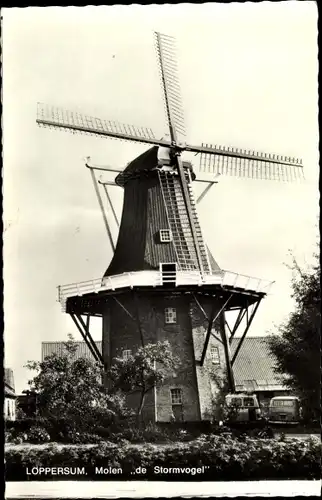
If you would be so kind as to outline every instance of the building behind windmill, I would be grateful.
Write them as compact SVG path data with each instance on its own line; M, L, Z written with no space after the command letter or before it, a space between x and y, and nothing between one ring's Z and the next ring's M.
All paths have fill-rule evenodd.
M16 416L16 396L15 389L14 374L12 368L5 368L4 371L4 416L5 420L15 420Z
M277 375L274 368L276 363L274 356L269 351L265 337L247 337L244 342L237 359L234 371L237 393L242 393L250 391L256 395L262 407L267 407L271 398L276 396L291 395L290 389L283 382L282 378ZM41 356L43 361L48 356L55 354L60 355L64 353L64 342L56 341L43 341L41 347ZM75 341L77 349L74 355L74 359L84 357L93 361L93 357L85 341ZM214 350L212 358L213 367L223 369L225 362L224 357L220 355L220 351ZM231 346L231 351L234 352L238 344L238 339L233 339ZM96 344L100 352L102 352L102 341L97 341Z

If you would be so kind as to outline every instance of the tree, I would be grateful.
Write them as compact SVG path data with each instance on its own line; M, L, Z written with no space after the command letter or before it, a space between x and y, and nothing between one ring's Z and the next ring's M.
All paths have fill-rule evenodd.
M146 394L155 386L161 385L167 377L171 376L179 364L178 358L173 356L170 345L168 341L160 342L153 344L147 344L146 346L138 348L136 352L125 359L118 357L114 358L113 362L110 369L107 374L113 385L114 391L120 391L123 393L129 394L137 392L140 396L137 411L138 420L140 418L144 405Z
M210 414L211 414L212 420L218 421L222 421L226 419L226 396L230 393L230 389L228 379L226 373L221 368L217 367L213 367L209 373L211 379L214 383L216 387L215 395L212 399L212 406Z
M290 315L287 321L278 328L278 334L270 336L268 343L270 350L276 359L276 372L286 375L285 382L292 390L300 396L304 405L304 411L306 418L316 418L320 413L320 338L321 316L320 268L317 254L315 256L316 262L310 267L305 270L301 269L293 255L290 268L293 274L292 279L292 296L295 302L295 309Z
M32 391L28 390L22 390L22 396L17 397L16 408L16 419L32 418L37 416L37 394L33 389Z
M78 431L92 429L104 419L111 420L123 410L124 403L122 398L107 393L102 382L102 368L96 363L84 358L75 358L77 347L70 334L69 340L64 343L64 351L61 355L53 354L47 357L41 362L29 361L27 367L38 372L34 378L28 382L32 392L37 394L37 400L38 416L53 420L62 419L69 422L69 427Z

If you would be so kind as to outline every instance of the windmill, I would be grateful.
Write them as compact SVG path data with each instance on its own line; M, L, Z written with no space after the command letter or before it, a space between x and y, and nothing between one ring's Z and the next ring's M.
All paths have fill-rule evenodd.
M145 418L156 421L170 421L172 414L179 420L205 420L215 391L210 374L215 369L227 377L231 392L235 390L233 365L261 301L268 292L272 282L225 271L218 264L205 244L198 218L191 182L204 182L208 183L196 202L207 194L220 174L257 179L289 181L303 176L303 168L301 160L288 157L207 144L195 145L178 140L185 134L185 129L175 53L175 40L167 35L154 33L169 136L158 140L151 129L118 123L38 104L37 124L42 126L150 145L149 149L129 163L123 171L111 167L92 165L88 159L85 164L90 171L114 254L103 278L59 287L59 298L64 310L70 315L96 360L107 368L117 354L126 357L140 345L161 340L169 340L173 350L181 359L181 368L160 387L156 387L147 397L144 408ZM124 189L123 212L119 222L108 192L109 181L96 180L95 171L116 172L115 185ZM90 316L102 317L103 349L100 353L90 333ZM114 220L119 227L118 239L115 246L99 188L104 190ZM182 159L183 152L194 153L200 157L199 176L195 174L191 163ZM242 329L237 347L232 355L230 348L231 340ZM228 324L227 317L233 311L234 323Z

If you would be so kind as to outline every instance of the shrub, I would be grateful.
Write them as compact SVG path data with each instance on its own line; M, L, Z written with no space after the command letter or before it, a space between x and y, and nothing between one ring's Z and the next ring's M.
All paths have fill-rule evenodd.
M13 421L7 421L6 424L6 430L10 431L13 433L24 432L22 433L27 432L31 429L31 427L39 425L42 426L44 425L45 419L41 418L31 417L27 417L29 418L17 419Z
M27 432L24 432L18 428L16 429L12 427L6 425L5 436L5 442L7 443L20 444L26 441L28 438Z
M18 433L12 438L11 442L14 444L18 444L18 445L23 443L23 442L27 441L27 435L22 433Z
M103 441L103 439L99 436L98 435L93 433L83 432L80 433L73 430L69 432L64 436L63 437L63 441L68 443L75 444L90 444L99 443Z
M50 441L50 436L46 429L42 427L37 426L33 426L30 430L27 435L27 440L32 443L45 443Z
M125 439L132 443L158 443L181 442L189 442L201 433L197 430L192 431L180 427L162 426L151 423L146 424L148 425L137 427L129 426L117 432L108 432L104 434L110 441L118 443Z
M8 430L6 430L5 433L5 441L6 443L10 443L13 442L14 437L15 437L14 433L12 429Z
M34 443L40 443L49 441L49 440L62 443L97 443L102 441L102 437L107 437L110 435L110 431L105 428L100 428L105 430L105 435L100 436L96 426L93 426L92 431L87 431L77 432L73 423L70 422L69 419L63 418L58 419L38 417L39 418L31 418L15 421L6 426L6 442L12 442L19 443L27 440ZM41 429L41 432L35 431L35 429Z
M39 466L46 467L85 467L87 475L77 477L77 479L94 480L103 480L102 475L95 475L95 467L122 467L122 479L143 479L142 475L133 476L131 472L137 467L147 467L145 479L168 480L196 480L196 476L189 474L154 474L154 466L173 467L194 467L209 466L198 476L198 480L225 481L273 479L320 479L321 443L317 440L290 440L285 443L277 440L254 439L244 435L243 440L238 440L229 433L218 435L202 435L196 440L186 443L174 443L166 447L155 447L149 444L142 446L129 446L127 442L99 444L89 448L83 446L58 448L53 446L33 450L21 449L9 449L6 453L6 472L7 480L26 480L26 467L30 468ZM68 479L68 476L59 476L59 480ZM50 479L50 475L46 475L45 479ZM37 475L37 480L42 478Z

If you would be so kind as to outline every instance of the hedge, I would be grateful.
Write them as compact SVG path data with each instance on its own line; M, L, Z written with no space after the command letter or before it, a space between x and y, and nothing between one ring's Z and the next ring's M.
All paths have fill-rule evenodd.
M43 448L23 449L12 448L6 451L6 481L79 479L80 480L163 480L224 481L278 479L319 479L321 475L321 442L316 439L280 441L276 440L254 439L245 436L241 439L233 438L231 434L203 436L192 442L172 444L168 446L155 446L148 444L141 446L126 444L101 443L92 447L76 446L69 446L61 448L54 444L47 445ZM118 475L108 473L103 475L96 471L101 467L118 469ZM57 474L53 468L70 468L62 474ZM39 475L40 467L51 469ZM161 467L168 469L174 468L183 470L166 470L161 474ZM147 470L142 474L142 467ZM32 476L31 471L37 471Z

